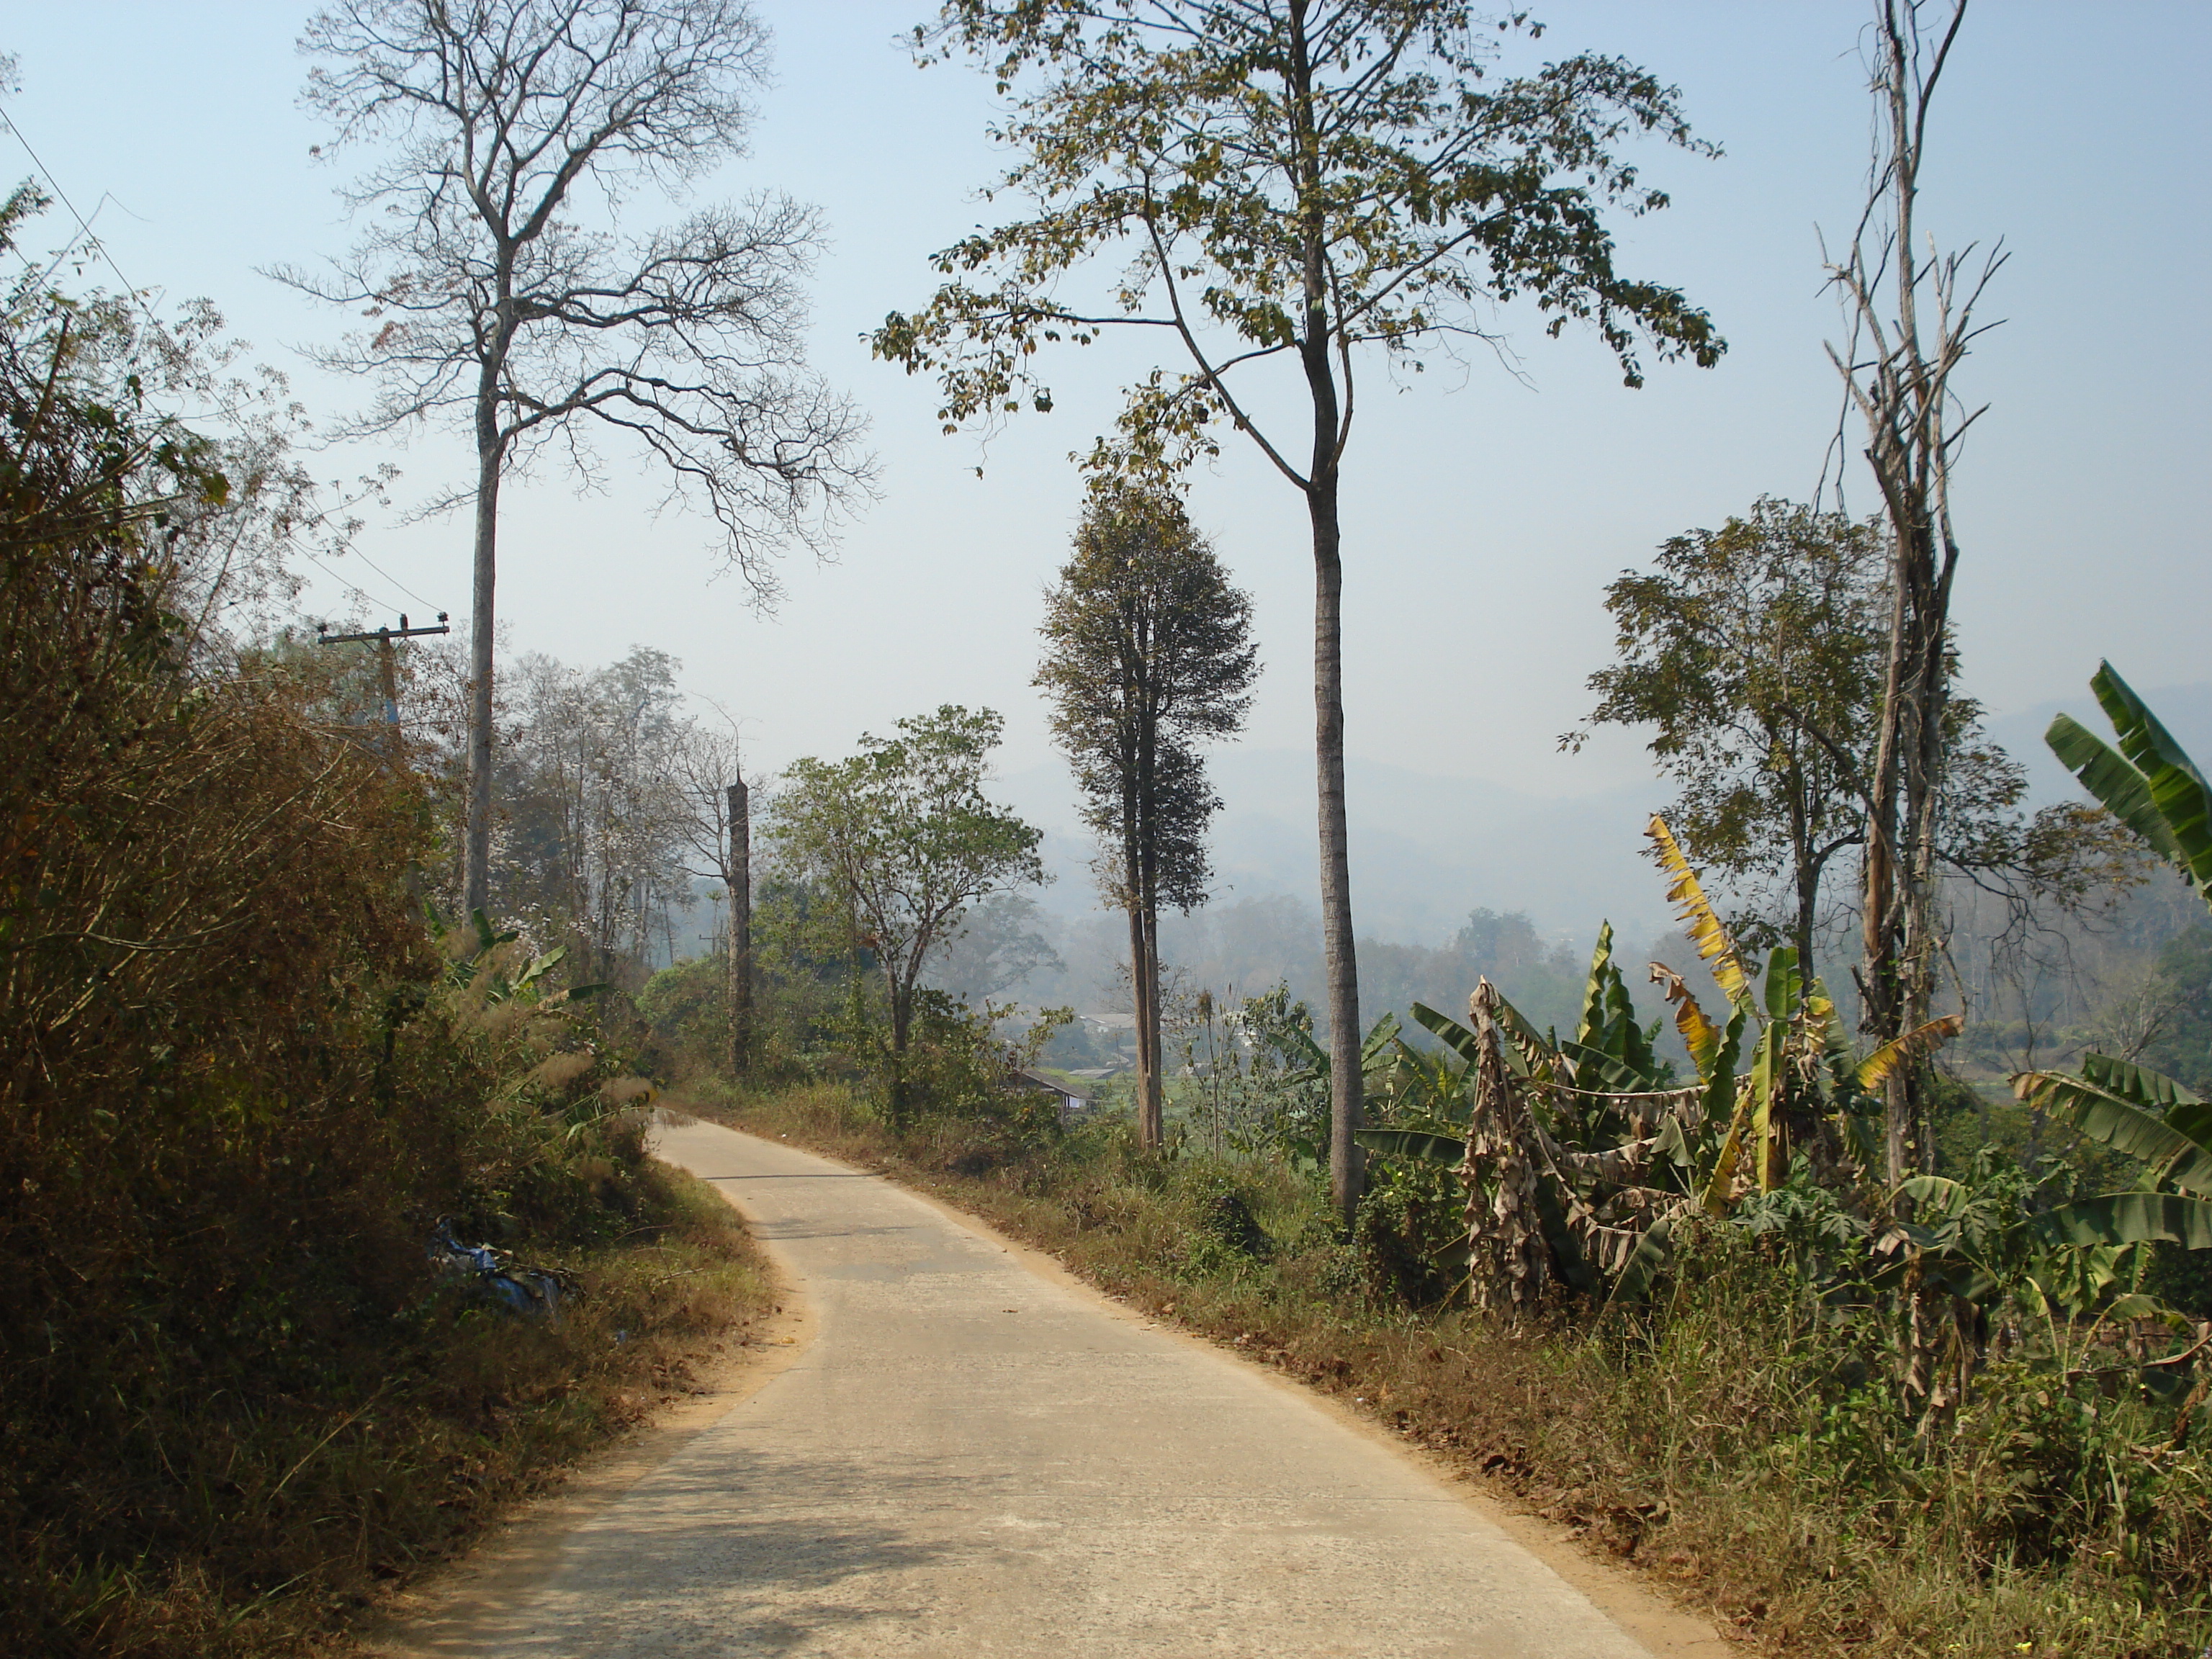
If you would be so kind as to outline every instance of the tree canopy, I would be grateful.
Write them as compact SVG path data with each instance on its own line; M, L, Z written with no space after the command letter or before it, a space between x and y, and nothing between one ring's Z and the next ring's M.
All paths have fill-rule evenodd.
M718 523L729 558L763 599L775 591L769 555L787 541L820 545L832 507L868 486L859 416L805 365L802 284L819 237L814 211L775 191L696 210L680 223L634 236L619 228L623 206L641 188L673 193L740 150L768 66L768 38L744 0L340 0L311 19L301 46L315 59L305 99L346 144L385 146L346 194L372 228L325 275L286 266L273 274L318 298L362 310L372 325L316 356L325 368L374 381L376 397L348 429L373 434L451 418L474 439L478 477L440 502L475 508L471 782L465 905L481 906L489 890L497 494L510 471L550 457L591 483L604 469L590 434L641 447L665 473L672 498L702 504Z
M820 884L846 906L858 946L872 954L884 973L894 1055L905 1050L919 988L930 959L956 938L971 906L983 897L1047 878L1036 851L1042 833L986 795L989 757L1000 742L1004 720L994 712L945 705L930 714L901 720L893 738L863 735L858 753L837 762L806 757L789 767L769 811L765 839L787 876Z

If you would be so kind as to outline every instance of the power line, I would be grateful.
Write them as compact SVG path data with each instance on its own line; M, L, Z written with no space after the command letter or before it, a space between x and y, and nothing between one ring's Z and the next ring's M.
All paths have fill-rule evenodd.
M20 129L20 125L4 106L0 106L0 124L4 124L23 149L56 196L76 222L84 237L123 284L126 295L135 299L138 291L122 271L104 244L93 231L89 222L80 213Z
M349 592L370 601L382 610L398 612L400 606L351 582L313 555L303 552L302 556L330 576Z
M376 564L356 549L349 550L351 556L360 559L372 569L392 582L403 592L419 603L434 609L436 604L406 586L387 570Z

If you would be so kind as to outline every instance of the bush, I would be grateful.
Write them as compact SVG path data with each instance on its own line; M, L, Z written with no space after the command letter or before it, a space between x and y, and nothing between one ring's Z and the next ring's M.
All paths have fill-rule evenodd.
M372 1573L400 1573L538 1459L589 1437L597 1321L623 1294L585 1250L641 1228L714 1240L649 1163L617 1054L551 1000L512 994L515 966L482 959L451 974L410 890L430 833L424 800L379 727L361 727L340 653L241 651L204 625L301 525L301 485L268 432L215 443L151 409L161 387L205 386L193 342L142 324L136 307L60 300L24 280L0 312L0 1651L47 1654L209 1654L276 1646L334 1614ZM433 1278L424 1243L440 1217L611 1289L562 1332L506 1319ZM0 210L0 247L32 204L21 194Z

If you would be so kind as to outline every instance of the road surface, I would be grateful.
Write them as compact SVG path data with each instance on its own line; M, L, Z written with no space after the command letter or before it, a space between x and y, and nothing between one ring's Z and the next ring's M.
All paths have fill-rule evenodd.
M920 1659L1173 1659L1181 1656L1618 1659L1722 1651L1708 1628L1644 1608L1639 1642L1459 1490L1410 1455L1261 1369L1147 1321L888 1182L774 1143L703 1123L664 1127L659 1151L714 1184L741 1209L806 1308L807 1328L788 1365L600 1504L499 1566L465 1575L386 1651L508 1659L751 1659L752 1655Z

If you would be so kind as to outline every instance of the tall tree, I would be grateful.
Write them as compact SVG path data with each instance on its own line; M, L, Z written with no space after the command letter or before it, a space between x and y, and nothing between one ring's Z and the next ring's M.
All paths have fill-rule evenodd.
M993 712L945 705L933 714L899 720L896 738L863 736L859 754L837 762L804 758L789 768L769 811L767 837L786 877L817 884L836 896L851 918L854 946L872 953L883 972L889 1017L890 1110L894 1122L903 1122L910 1109L903 1065L924 972L932 957L957 935L970 906L986 896L1046 879L1036 850L1042 834L985 794L990 755L1000 741L1004 720Z
M1330 1172L1338 1204L1349 1218L1360 1190L1361 1036L1344 797L1340 480L1352 425L1355 370L1370 346L1402 365L1486 338L1494 303L1532 299L1556 334L1571 320L1591 321L1636 386L1639 332L1658 356L1713 363L1723 348L1707 318L1674 290L1619 276L1605 211L1643 212L1666 204L1614 150L1635 132L1697 149L1671 88L1621 59L1581 54L1518 78L1491 75L1498 34L1458 0L951 0L915 41L922 60L964 52L983 63L1016 101L998 135L1017 154L1000 187L1031 200L1033 214L961 240L936 258L949 282L918 314L890 314L873 341L878 355L940 376L947 428L1052 402L1036 368L1038 346L1127 326L1175 343L1182 368L1156 368L1131 388L1116 439L1102 440L1092 459L1105 472L1171 469L1212 450L1218 422L1244 434L1307 504L1316 580L1315 672L1319 843L1333 1078ZM1060 279L1116 249L1132 257L1096 307L1062 301ZM1277 426L1268 370L1293 367L1305 411Z
M725 714L720 728L688 722L672 748L669 768L690 808L683 832L691 875L719 881L726 906L721 936L726 1023L722 1055L732 1078L740 1075L750 1057L754 969L751 941L750 790L741 771L741 746L736 725Z
M773 192L698 211L678 225L631 237L615 228L624 198L648 186L672 194L741 149L769 43L744 0L338 0L309 21L301 49L315 58L305 98L347 144L393 142L347 193L355 210L374 210L374 229L325 275L286 266L271 274L317 298L363 310L374 325L316 356L325 368L374 380L377 396L349 430L364 435L451 418L473 437L477 476L438 504L474 506L471 690L464 906L486 903L492 830L492 715L498 501L502 481L551 447L586 482L599 475L591 430L639 446L665 469L672 495L702 503L720 524L727 555L763 599L775 591L768 556L787 540L820 545L834 506L866 486L869 465L857 448L862 421L805 367L800 288L819 236L814 211Z
M1163 902L1186 913L1206 901L1211 872L1205 830L1220 803L1208 782L1197 744L1241 730L1258 666L1249 596L1236 588L1173 493L1158 488L1097 490L1075 536L1075 553L1047 596L1046 653L1035 681L1050 697L1054 734L1073 765L1089 827L1101 838L1103 884L1127 916L1133 1003L1137 1034L1140 1144L1158 1147L1164 1136L1158 914Z
M1890 640L1870 776L1871 811L1863 872L1860 979L1863 1028L1871 1041L1883 1043L1925 1023L1931 1011L1942 948L1936 892L1953 668L1949 609L1958 554L1948 488L1960 444L1980 411L1962 410L1951 377L1980 331L1974 307L2006 256L1923 251L1916 216L1929 112L1966 10L1965 0L1875 0L1869 77L1878 113L1869 199L1850 247L1828 266L1845 312L1846 341L1829 351L1868 433L1864 454L1881 494L1891 542ZM1935 1152L1926 1066L1896 1068L1887 1081L1887 1160L1892 1182L1932 1167Z

